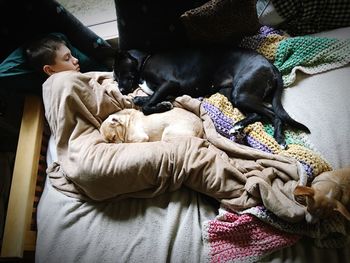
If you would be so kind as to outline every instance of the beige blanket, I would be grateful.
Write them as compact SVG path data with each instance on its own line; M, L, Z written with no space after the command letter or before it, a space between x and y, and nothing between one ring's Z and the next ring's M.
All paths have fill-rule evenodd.
M111 73L92 72L84 74L70 71L54 74L43 84L43 98L46 117L57 145L58 161L48 168L48 174L53 186L67 195L82 199L90 199L98 201L131 197L148 198L158 195L166 191L173 191L185 186L215 198L228 208L234 210L240 210L261 204L281 218L293 222L304 220L304 208L294 201L292 192L303 172L298 163L292 159L265 153L230 141L217 133L210 118L202 108L199 100L184 96L177 99L175 105L194 112L202 118L205 130L206 138L183 138L176 140L142 143L118 144L109 144L104 142L98 130L102 121L110 114L125 107L133 107L130 96L123 96L119 91Z

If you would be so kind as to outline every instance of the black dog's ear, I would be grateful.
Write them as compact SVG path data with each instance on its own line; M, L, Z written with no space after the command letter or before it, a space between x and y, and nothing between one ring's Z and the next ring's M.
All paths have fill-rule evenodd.
M119 64L121 56L120 51L117 51L115 54L114 58L113 69L113 74L114 80L118 81L119 80L119 76L120 62Z
M130 56L130 58L134 59L135 60L140 64L141 64L144 59L149 55L149 53L143 50L135 49L132 49L128 50L128 52Z
M123 64L125 64L126 60L126 59L130 59L130 56L126 50L117 50L115 54L113 68L114 78L117 82L119 79L119 73L122 66L123 68Z
M128 61L128 59L132 61L137 63L137 59L133 56L132 56L128 50L118 50L116 53L114 61L114 67L115 69L119 69L119 65L120 67L123 63L127 63Z
M125 59L126 58L130 58L130 55L127 50L118 50L116 53L116 59L121 60Z
M114 78L118 83L121 72L125 72L127 71L134 74L138 75L138 71L142 60L140 59L136 56L139 52L135 50L118 50L116 53L113 66ZM137 81L138 83L138 80L134 80Z
M120 62L121 62L127 58L127 51L121 50L117 50L115 54L114 61L114 65L116 66L120 64Z

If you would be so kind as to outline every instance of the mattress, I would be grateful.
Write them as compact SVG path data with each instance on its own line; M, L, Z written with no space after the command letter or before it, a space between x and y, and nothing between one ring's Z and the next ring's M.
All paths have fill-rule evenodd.
M184 187L174 192L166 193L150 199L131 199L109 202L93 202L83 201L66 196L55 189L47 179L46 184L38 206L37 215L38 230L37 235L36 262L176 262L201 262L214 261L209 256L212 248L206 241L204 229L205 224L217 216L217 203L208 197ZM298 72L298 79L292 87L286 88L283 97L283 104L290 115L310 128L311 133L307 138L314 150L319 152L330 164L334 169L350 165L350 110L348 106L350 75L350 66L346 66L318 74L308 75ZM295 244L271 253L258 260L264 262L350 262L350 247L321 249L314 245L311 239L303 238ZM350 38L350 28L343 28L316 35L341 38ZM50 138L47 157L48 165L57 159L54 139Z

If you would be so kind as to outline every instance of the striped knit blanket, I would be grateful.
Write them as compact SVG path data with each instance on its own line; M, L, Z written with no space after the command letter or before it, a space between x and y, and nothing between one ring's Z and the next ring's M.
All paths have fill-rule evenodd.
M317 247L343 247L348 240L346 226L346 220L340 216L331 218L314 225L304 223L292 224L282 220L261 206L236 213L220 208L219 215L214 219L204 223L203 232L203 238L208 254L208 261L215 262L254 262L271 253L284 247L291 246L303 235L313 238ZM350 62L349 41L311 37L303 37L291 38L282 32L266 27L262 27L258 35L243 39L241 46L254 49L265 56L279 68L283 75L285 86L290 86L295 79L296 68L310 74L318 73L345 65ZM244 131L246 135L243 141L228 134L234 123L244 117L238 109L233 107L226 97L220 94L215 94L204 100L202 104L212 119L217 130L220 134L232 140L266 152L288 156L295 158L302 164L308 176L307 180L311 181L317 174L333 169L309 142L305 133L290 130L286 131L287 150L281 150L278 144L273 137L273 126L257 122L246 127ZM317 47L315 51L310 46Z
M283 76L284 84L287 87L291 86L294 82L296 78L296 72L299 70L307 74L314 74L341 67L350 63L350 39L341 40L333 38L307 36L297 37L290 37L282 31L263 26L260 30L259 34L251 37L247 37L241 42L241 46L244 47L254 49L272 61L281 72Z

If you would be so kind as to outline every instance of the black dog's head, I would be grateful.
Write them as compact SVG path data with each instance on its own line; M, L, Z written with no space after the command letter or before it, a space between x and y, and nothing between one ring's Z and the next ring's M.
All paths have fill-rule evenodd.
M114 78L118 83L118 87L122 94L127 94L131 92L136 89L139 83L140 74L139 71L139 64L138 60L134 57L127 51L119 51L116 56L113 68Z

